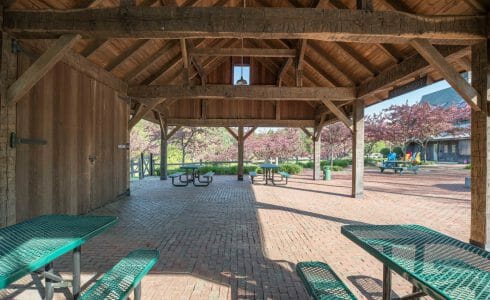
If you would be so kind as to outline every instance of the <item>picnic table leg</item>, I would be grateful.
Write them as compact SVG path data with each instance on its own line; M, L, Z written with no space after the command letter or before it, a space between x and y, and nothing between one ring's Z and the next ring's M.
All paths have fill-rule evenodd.
M141 283L140 283L135 287L134 292L134 300L140 300L141 298Z
M382 299L385 300L390 300L391 298L391 288L392 284L391 271L388 267L388 266L384 264L383 267L383 295Z
M54 295L54 292L53 281L50 277L50 276L45 275L45 300L52 300ZM45 273L49 273L53 274L53 265L51 261L49 264L45 265Z
M79 298L80 294L80 285L81 287L80 280L80 273L81 275L80 268L81 250L80 246L73 250L73 280L72 284L73 292L73 296L75 300Z

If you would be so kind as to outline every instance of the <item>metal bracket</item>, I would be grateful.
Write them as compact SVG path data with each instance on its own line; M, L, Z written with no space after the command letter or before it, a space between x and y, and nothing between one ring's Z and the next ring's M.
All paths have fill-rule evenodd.
M130 149L130 144L128 143L124 144L120 144L118 145L118 149Z
M44 140L36 139L31 139L21 138L17 136L15 132L12 132L10 135L10 146L11 148L15 148L18 144L22 144L39 145L46 145L48 141Z

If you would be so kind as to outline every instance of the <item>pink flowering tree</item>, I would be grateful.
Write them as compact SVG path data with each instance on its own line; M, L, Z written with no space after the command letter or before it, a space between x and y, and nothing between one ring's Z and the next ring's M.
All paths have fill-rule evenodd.
M329 158L331 166L333 166L333 160L337 158L350 152L352 147L352 135L350 129L340 122L337 122L324 127L321 133L321 141L322 145L321 152L321 156Z

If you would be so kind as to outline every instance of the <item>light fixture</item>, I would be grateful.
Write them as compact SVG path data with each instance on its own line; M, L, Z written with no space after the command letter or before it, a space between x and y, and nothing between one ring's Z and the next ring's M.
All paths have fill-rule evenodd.
M236 85L248 85L248 83L243 77L243 47L244 49L243 42L243 38L242 36L241 41L242 54L241 57L241 78L236 81ZM246 5L246 0L243 0L243 6L245 9Z

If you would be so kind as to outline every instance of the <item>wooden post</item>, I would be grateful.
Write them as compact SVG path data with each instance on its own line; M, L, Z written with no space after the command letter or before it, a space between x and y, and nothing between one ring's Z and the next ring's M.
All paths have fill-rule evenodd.
M487 81L488 67L488 63L487 42L482 42L472 46L472 85L481 96L476 100L481 109L480 112L472 109L471 118L471 223L470 242L480 247L490 249L489 235L490 231L490 192L488 184L490 178L489 174L490 158L488 154L490 147L489 131L490 121L487 113L488 109L487 104L488 85Z
M238 146L238 161L237 176L238 181L243 181L244 173L244 140L245 142L244 133L244 129L242 126L238 127L238 140L237 138Z
M15 171L16 161L16 148L11 148L9 140L11 132L16 132L16 106L15 102L9 104L7 94L8 88L15 80L17 76L17 58L12 49L12 39L4 32L2 36L1 69L0 78L0 172L0 227L7 226L16 223L16 175Z
M150 167L150 171L149 169L150 176L154 176L154 167L153 154L151 153L150 152L149 157L150 163L149 161Z
M314 161L313 172L313 180L319 180L322 178L321 169L321 136L319 132L316 131L321 131L322 127L318 127L320 128L316 128L312 138L313 142L313 157Z
M363 198L363 187L364 159L364 105L363 100L357 99L353 105L353 117L352 154L352 198Z
M159 116L160 122L161 137L160 158L160 180L167 180L168 178L168 160L167 162L168 156L168 129L166 121L164 121Z

